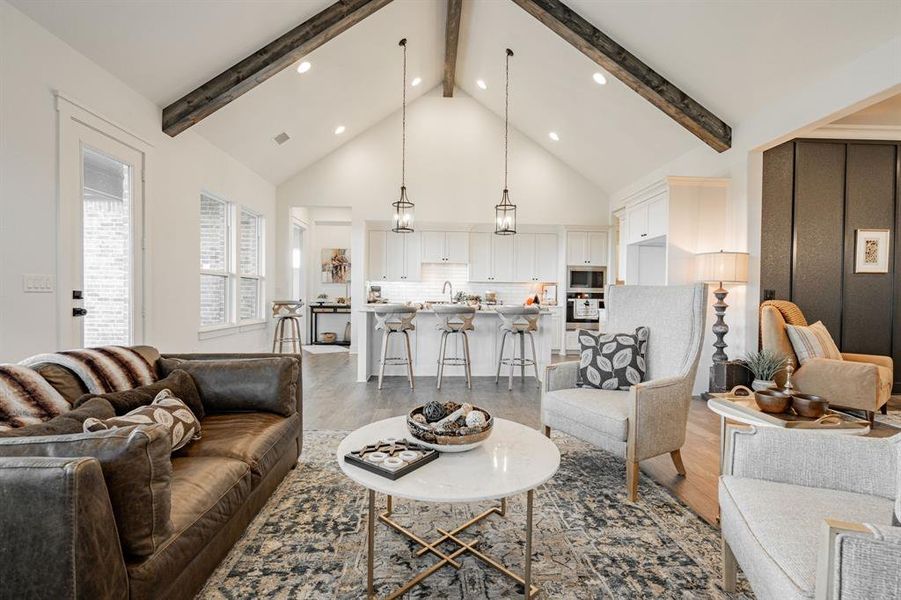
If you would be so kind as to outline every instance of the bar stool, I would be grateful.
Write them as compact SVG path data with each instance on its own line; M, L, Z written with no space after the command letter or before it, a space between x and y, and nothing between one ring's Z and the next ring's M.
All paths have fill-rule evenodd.
M443 374L445 365L464 366L467 386L471 390L471 362L467 331L474 330L473 322L476 311L475 307L458 305L434 305L433 309L438 321L436 328L442 332L442 337L440 343L438 362L437 389L441 389ZM447 357L447 342L451 335L460 335L462 339L464 357Z
M411 346L408 332L416 329L413 320L416 316L417 308L401 304L385 304L374 307L373 311L377 321L376 329L384 331L383 335L378 384L378 389L382 389L385 365L406 365L411 391L414 387ZM396 333L402 333L405 339L406 357L391 357L387 356L390 335Z
M300 321L303 315L303 301L297 300L274 300L272 304L272 317L277 319L274 333L272 351L274 353L283 353L285 344L289 344L289 351L296 354L300 353L303 342Z
M522 380L525 376L525 367L530 365L534 368L536 383L540 390L540 384L533 332L537 331L540 314L540 309L536 306L499 306L495 309L501 319L500 329L503 333L502 337L496 378L495 382L498 383L502 365L509 365L508 390L512 390L513 374L516 367L520 367ZM510 358L504 358L503 353L508 335L513 336L513 345ZM527 334L531 343L532 359L525 357L525 338ZM519 336L520 356L516 358L516 341L515 336Z

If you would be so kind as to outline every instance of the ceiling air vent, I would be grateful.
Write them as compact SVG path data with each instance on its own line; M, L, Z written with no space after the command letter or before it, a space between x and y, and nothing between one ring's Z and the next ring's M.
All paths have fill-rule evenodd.
M281 132L281 133L277 135L273 138L276 143L280 145L284 144L286 142L290 139L290 136L285 132Z

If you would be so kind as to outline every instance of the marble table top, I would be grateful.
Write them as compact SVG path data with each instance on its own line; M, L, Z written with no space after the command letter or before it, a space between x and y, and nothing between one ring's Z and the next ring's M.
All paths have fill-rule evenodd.
M483 444L470 451L457 453L442 453L439 458L393 481L343 461L345 455L366 445L389 438L414 440L406 427L406 417L399 416L372 423L350 433L339 445L336 456L341 469L351 479L370 490L398 497L427 502L450 503L473 502L507 497L534 489L549 480L559 468L560 454L555 444L538 431L505 419L495 418L492 434Z

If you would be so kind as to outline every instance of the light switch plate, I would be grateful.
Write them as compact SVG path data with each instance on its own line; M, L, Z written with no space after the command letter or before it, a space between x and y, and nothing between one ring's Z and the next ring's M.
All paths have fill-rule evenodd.
M39 274L25 274L23 277L23 291L26 293L51 293L54 291L54 287L53 283L54 279L53 275Z

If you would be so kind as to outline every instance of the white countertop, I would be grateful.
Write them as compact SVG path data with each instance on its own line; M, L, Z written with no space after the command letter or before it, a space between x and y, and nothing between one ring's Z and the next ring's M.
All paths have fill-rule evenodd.
M477 309L476 314L486 314L493 315L497 313L492 306L490 307L484 307ZM379 304L366 304L362 308L356 309L360 312L374 312L375 307L380 306ZM548 307L540 307L540 314L544 315L551 314L558 306L552 306ZM435 311L431 309L422 308L417 311L417 314L434 314ZM505 305L509 307L513 305Z

